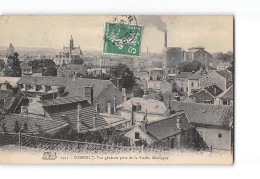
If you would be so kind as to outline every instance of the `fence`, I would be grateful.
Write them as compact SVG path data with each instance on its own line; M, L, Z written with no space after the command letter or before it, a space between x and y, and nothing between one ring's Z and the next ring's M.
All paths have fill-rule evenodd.
M83 142L66 140L56 139L49 138L31 135L19 133L0 133L0 147L9 150L14 150L18 149L27 150L35 150L39 151L44 150L44 151L49 150L64 152L83 153L124 153L128 152L137 153L151 153L149 152L158 153L166 153L168 150L162 150L153 148L143 147L137 147L125 146L115 145L103 144Z

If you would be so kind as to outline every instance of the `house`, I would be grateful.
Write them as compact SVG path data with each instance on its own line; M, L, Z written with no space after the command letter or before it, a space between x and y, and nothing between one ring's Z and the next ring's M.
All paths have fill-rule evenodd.
M224 91L228 86L228 84L232 84L233 83L231 79L232 78L231 73L220 71L213 70L211 71L200 69L191 76L188 81L188 95L191 95L208 86L214 85L214 84L218 86L220 89Z
M191 72L183 72L179 73L173 77L174 80L176 84L176 88L181 92L184 92L186 95L188 92L188 81L189 77L194 73Z
M89 74L87 72L87 67L85 65L73 64L66 64L68 65L64 65L59 68L58 67L57 73L57 77L72 77L76 74L85 75Z
M230 67L233 66L229 63L220 63L218 64L217 65L217 70L225 70Z
M228 105L233 106L234 104L234 94L233 89L234 91L233 87L234 89L233 85L231 86L222 93L217 96L216 98L215 105Z
M132 129L126 132L124 136L130 138L130 145L136 145L134 146L142 145L146 145L158 148L176 149L185 148L189 148L193 147L193 129L186 116L184 112L176 114L161 119L159 120L150 122L148 117L139 125L133 126Z
M86 94L86 90L91 90L93 94L90 94L90 104L91 104L95 107L97 111L103 113L107 113L111 112L113 115L115 110L115 106L122 103L124 99L123 95L119 89L109 80L92 79L86 78L75 78L74 81L73 80L71 84L68 84L63 95L65 98L65 96L69 97L78 96L84 97ZM92 91L90 88L85 88L88 87L92 87Z
M20 65L22 72L22 76L27 75L31 75L33 73L32 68L33 67L29 65L29 63L24 62L20 64Z
M16 83L20 78L12 77L0 77L0 101L2 101L3 105L3 109L4 109L6 113L18 113L20 110L20 106L23 105L27 104L28 102L27 96L19 90Z
M197 103L205 103L214 104L214 103L216 99L216 95L217 97L220 93L224 92L216 85L214 84L212 85L207 87L197 92L192 95L188 96L195 101Z
M0 126L0 132L17 133L17 131L15 131L15 127L16 123L17 122L20 127L20 128L23 133L32 134L36 135L42 132L44 133L53 134L57 133L59 131L69 125L66 121L56 121L49 119L44 119L40 117L21 114L12 114L10 115L5 115L5 117L4 124Z
M123 95L115 85L109 80L105 80L84 78L79 78L75 77L71 78L67 77L52 77L46 76L42 77L24 76L17 82L20 89L26 94L31 97L35 97L39 95L43 95L45 99L52 99L58 96L67 97L79 96L88 98L91 105L95 106L95 108L99 110L99 112L108 112L108 103L110 103L112 107L111 109L113 114L114 104L119 104L123 102ZM93 93L93 95L90 94Z
M182 111L186 114L189 121L193 126L195 130L194 139L196 149L209 149L211 148L218 151L232 151L233 147L233 108L229 106L224 106L208 104L194 103L190 103L171 101L171 109L175 111L175 112Z
M44 100L40 97L35 98L27 107L23 106L21 114L26 115L33 117L42 118L42 120L46 120L59 121L67 122L74 130L80 133L85 132L89 130L96 130L103 127L107 126L106 121L98 114L93 106L91 106L87 99L79 96L69 97L53 99L48 100Z
M160 119L171 114L171 109L167 107L164 103L164 102L152 99L148 99L147 95L146 94L141 98L135 97L128 100L119 105L117 105L116 110L116 115L119 116L123 117L126 119L131 121L131 126L135 124L140 124L146 114L149 119L150 122L155 121Z

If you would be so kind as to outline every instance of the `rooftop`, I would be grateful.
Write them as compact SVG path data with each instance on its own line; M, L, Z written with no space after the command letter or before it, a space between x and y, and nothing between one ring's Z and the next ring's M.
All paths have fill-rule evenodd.
M224 100L230 99L233 100L234 96L233 88L234 90L233 86L234 85L231 86L222 93L219 95L217 97Z

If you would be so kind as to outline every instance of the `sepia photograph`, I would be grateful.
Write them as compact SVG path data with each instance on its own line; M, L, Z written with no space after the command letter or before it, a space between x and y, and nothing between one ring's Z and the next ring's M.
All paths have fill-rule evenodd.
M0 15L0 164L219 164L232 165L234 157L234 90L235 86L234 53L234 17L230 15Z

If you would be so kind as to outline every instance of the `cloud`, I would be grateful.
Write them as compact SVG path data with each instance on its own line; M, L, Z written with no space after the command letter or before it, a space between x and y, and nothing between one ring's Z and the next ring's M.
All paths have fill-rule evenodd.
M157 29L157 30L161 31L165 31L167 27L167 24L164 22L162 20L160 16L156 16L154 15L150 16L146 15L147 16L142 16L138 17L137 22L138 20L138 24L146 26L152 25L156 27Z

